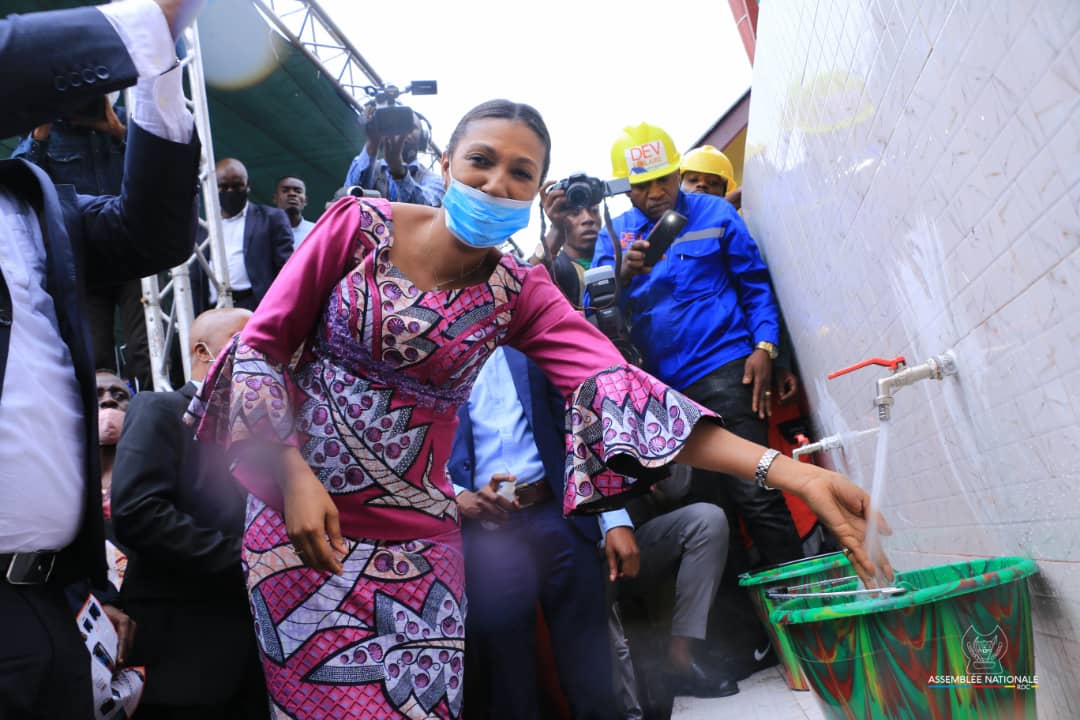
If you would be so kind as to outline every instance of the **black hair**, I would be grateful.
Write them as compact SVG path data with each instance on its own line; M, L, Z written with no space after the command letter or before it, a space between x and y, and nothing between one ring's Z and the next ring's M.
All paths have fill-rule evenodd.
M275 181L274 186L274 192L276 193L278 188L282 181L289 179L296 179L305 184L305 192L306 190L306 183L303 178L297 175L293 174L288 174L280 177Z
M549 132L540 113L530 105L503 99L493 99L480 104L469 111L463 116L453 131L448 144L447 153L452 155L470 123L477 120L492 118L523 122L540 138L545 149L545 155L540 181L546 178L550 165L551 143Z

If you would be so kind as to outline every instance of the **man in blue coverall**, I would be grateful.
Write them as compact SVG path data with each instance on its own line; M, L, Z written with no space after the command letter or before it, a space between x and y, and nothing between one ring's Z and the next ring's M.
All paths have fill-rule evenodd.
M722 416L729 431L760 444L768 444L766 418L770 411L772 363L778 353L778 313L767 269L750 234L735 209L721 198L705 194L686 194L680 190L679 155L669 136L660 128L645 123L625 129L612 148L613 176L629 178L632 209L613 220L613 230L619 237L623 260L618 270L622 305L631 324L631 338L643 355L645 370ZM765 563L773 564L802 557L801 543L782 494L730 477L706 480L696 469L695 491L717 488L706 498L740 514ZM664 213L673 209L689 220L660 260L651 267L645 267L646 237ZM614 265L614 253L607 227L599 233L592 265Z

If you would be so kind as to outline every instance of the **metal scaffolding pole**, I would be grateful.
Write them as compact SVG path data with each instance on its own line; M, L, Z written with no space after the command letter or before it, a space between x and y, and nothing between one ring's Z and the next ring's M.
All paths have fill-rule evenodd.
M194 262L200 264L217 294L217 307L232 307L232 296L225 251L214 167L215 162L197 23L184 32L183 39L187 52L181 62L191 96L187 101L202 148L199 176L205 218L200 218L200 238L205 235L189 259L169 271L170 278L164 287L160 287L158 275L142 278L143 300L154 390L171 390L172 352L174 337L178 342L185 381L191 378L190 356L188 352L193 314L193 304L190 274ZM209 259L205 256L209 248Z
M252 0L253 3L277 30L334 79L344 99L362 114L363 107L372 100L365 89L369 86L382 86L385 82L316 0ZM442 154L441 148L430 139L426 150L433 164Z
M184 263L169 270L169 281L162 287L157 276L142 278L143 298L154 390L170 390L173 339L179 340L185 380L190 379L189 347L193 308L190 274L195 262L201 266L217 296L216 307L232 307L233 303L223 236L215 173L215 162L203 65L197 23L182 36L188 52L181 61L191 96L188 102L202 146L202 157L199 176L204 217L200 219L200 239L192 256ZM368 85L383 85L382 80L315 0L251 0L257 9L289 40L334 78L343 98L359 112L368 98L364 88ZM436 158L440 150L432 143L429 150ZM363 84L355 81L358 75L366 79ZM128 93L129 107L133 93Z

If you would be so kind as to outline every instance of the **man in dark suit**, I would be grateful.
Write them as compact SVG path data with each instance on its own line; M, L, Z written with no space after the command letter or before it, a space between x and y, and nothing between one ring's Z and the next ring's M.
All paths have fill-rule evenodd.
M628 516L622 510L604 514L599 527L596 518L563 518L561 513L566 451L563 396L525 356L510 348L500 348L482 368L468 403L459 412L459 425L449 466L463 517L469 609L466 632L470 657L474 662L466 708L486 705L490 718L539 719L539 698L536 683L536 604L541 604L550 633L561 685L574 718L615 718L603 568L597 549L603 527L610 579L634 576L639 558ZM507 488L500 492L501 483L512 484L513 494Z
M86 718L93 712L89 658L64 597L63 587L81 579L105 587L104 536L98 461L96 381L82 297L86 280L110 275L124 279L152 274L184 260L194 240L199 144L193 133L193 119L184 105L174 51L175 38L202 3L197 0L159 0L13 17L0 21L0 137L24 132L108 91L135 83L140 107L129 126L125 175L120 197L78 196L71 186L55 186L41 170L22 160L0 161L0 456L0 714L0 718Z
M223 220L222 227L229 281L231 287L234 306L254 310L293 251L294 236L287 214L278 208L256 204L249 201L250 189L246 167L238 159L226 158L216 162L216 175ZM192 273L196 312L200 312L209 302L216 301L216 292L211 293L207 278L199 264Z
M130 403L115 461L112 488L112 510L115 533L131 554L121 594L126 611L139 623L131 662L146 666L148 680L138 715L146 720L265 718L269 713L241 566L241 549L246 493L230 477L227 461L219 447L197 443L182 417L214 359L251 316L249 310L217 308L198 316L191 328L191 381L175 392L139 393Z

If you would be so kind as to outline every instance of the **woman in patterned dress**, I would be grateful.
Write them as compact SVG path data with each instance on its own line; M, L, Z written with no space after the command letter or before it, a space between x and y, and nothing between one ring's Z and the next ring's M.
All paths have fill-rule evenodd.
M599 511L624 502L626 493L644 490L671 460L750 478L765 449L729 434L711 413L624 361L608 341L567 303L542 266L532 267L494 249L528 222L528 209L548 171L550 140L540 115L530 106L492 100L467 113L454 131L441 165L448 192L442 209L344 197L327 211L276 280L248 325L213 367L191 409L200 439L229 445L237 478L251 492L243 544L250 599L275 718L459 718L462 706L465 597L458 509L445 468L456 424L456 409L467 399L478 369L496 346L507 343L531 356L569 399L566 511ZM861 547L870 499L841 475L779 457L768 471L769 484L801 495L851 551L861 574L872 575L874 567Z

